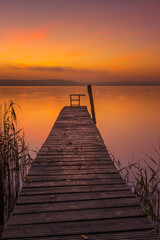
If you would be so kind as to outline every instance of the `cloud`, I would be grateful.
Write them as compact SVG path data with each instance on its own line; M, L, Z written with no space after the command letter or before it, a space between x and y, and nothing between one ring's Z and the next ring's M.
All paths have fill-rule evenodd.
M131 31L133 32L129 31L127 32L120 32L123 34L137 36L143 35L146 36L160 36L160 32L145 31L140 31L142 32L138 31Z
M90 23L90 20L83 22L73 26L69 29L74 30L80 29L86 26Z
M35 66L31 66L24 64L17 64L19 65L11 66L12 69L24 69L32 71L43 71L60 72L64 72L81 73L91 73L92 71L88 69L78 68L76 68L68 66L37 66L39 65Z
M84 53L76 52L70 52L66 53L67 56L76 57L80 57L84 56Z
M49 27L49 26L45 25L47 26L42 26L38 28L34 29L30 30L32 29L27 30L21 29L13 29L8 32L7 35L12 41L23 41L38 40L45 41L47 38L47 34Z
M134 69L136 67L131 66L127 66L123 65L125 66L117 66L111 67L111 70L120 70L125 69L123 70L127 69L129 70L130 69Z
M60 22L53 23L49 23L45 25L40 26L32 29L12 29L8 31L5 35L5 39L10 39L10 41L27 41L34 40L43 41L47 40L49 31L54 30L61 27L66 24L64 21L60 21Z
M106 35L113 35L118 34L132 36L142 36L140 35L144 36L142 35L147 36L160 36L160 32L143 31L126 31L110 30L100 30L92 32L93 35L101 35L99 36L103 35L101 36Z
M109 31L101 30L96 31L92 32L92 34L97 35L104 35L108 34L109 35L116 34L120 33L118 31L110 30L111 31L107 30Z

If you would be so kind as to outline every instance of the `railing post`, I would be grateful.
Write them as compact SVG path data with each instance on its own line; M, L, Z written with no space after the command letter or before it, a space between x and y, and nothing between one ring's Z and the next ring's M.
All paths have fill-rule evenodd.
M87 87L90 100L91 110L92 118L95 124L96 124L95 110L94 105L93 97L92 93L92 89L91 85L88 85Z
M72 106L72 96L70 94L70 106Z

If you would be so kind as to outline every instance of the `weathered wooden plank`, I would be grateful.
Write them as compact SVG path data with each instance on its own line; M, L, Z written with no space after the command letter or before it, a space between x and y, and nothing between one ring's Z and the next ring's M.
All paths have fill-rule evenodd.
M78 162L80 161L60 161L62 160L58 161L50 160L48 161L47 161L33 162L35 163L31 166L33 167L37 167L41 166L45 167L46 165L51 166L57 167L62 166L62 167L73 166L86 166L98 168L98 167L101 168L107 168L108 165L114 166L112 165L114 164L109 161L107 162L101 161L93 161L93 163L90 159L90 161Z
M157 240L157 234L152 230L142 230L144 231L138 230L133 230L135 231L117 232L103 233L85 234L83 231L83 234L73 235L68 235L54 236L40 237L36 238L35 236L34 240L46 240L50 239L55 240L83 240L84 238L84 236L92 240L149 240L147 239L153 240ZM23 238L23 240L28 240L28 238Z
M149 230L151 229L151 225L149 224L148 219L144 217L139 217L141 218L126 218L102 220L85 221L54 223L27 225L18 226L16 229L15 226L9 226L8 228L7 239L15 237L17 238L32 237L42 237L61 235L81 234L86 233L84 234L95 233L114 232L124 231L145 230Z
M98 208L122 207L131 206L129 207L135 206L139 206L138 200L133 197L131 198L120 198L106 199L90 200L70 201L56 202L51 202L52 201L54 201L54 196L53 198L50 202L33 204L17 204L16 208L15 206L14 214L29 214L27 213L32 212L36 213L39 212L62 211L80 209L95 209L93 208L100 209Z
M88 169L96 169L96 170L100 169L105 170L106 167L107 170L111 170L109 169L113 170L111 171L116 170L116 169L113 164L109 164L105 167L104 165L90 165L92 164L81 165L81 164L80 162L78 166L78 164L74 166L75 165L71 166L70 165L66 166L62 166L64 165L58 166L53 166L50 164L49 164L46 166L40 164L38 167L38 169L42 170L43 168L43 171L48 171L48 170L53 171L57 171L66 170L64 171L71 170L84 170L88 171ZM33 172L34 170L34 165L32 168ZM37 166L36 167L37 169Z
M60 153L67 152L65 153L76 152L85 152L83 153L87 155L90 154L90 156L94 152L98 152L96 153L101 154L102 152L103 156L106 152L107 151L101 148L102 147L93 148L89 149L91 148L86 149L88 148L84 148L80 146L79 147L77 146L74 147L69 149L63 145L63 150L62 148L52 149L53 148L46 149L46 148L39 151L38 155L50 152L52 154L53 152L53 154L57 152L58 151ZM87 140L86 140L87 142L89 141Z
M132 208L130 207L120 208L122 207L110 209L112 208L108 208L90 209L80 210L62 211L58 212L58 211L54 212L50 211L51 212L33 213L28 213L25 218L25 220L22 214L18 215L14 214L11 220L10 222L9 220L9 225L24 225L42 223L54 223L58 222L77 221L89 220L106 219L120 218L131 217L140 217L145 216L142 210L139 206L132 206Z
M67 154L71 155L73 154L77 154L77 155L81 153L82 155L82 153L87 156L88 155L93 156L91 155L99 154L97 155L106 157L106 151L102 151L101 149L93 150L89 150L85 149L87 150L81 149L83 150L79 149L79 150L75 147L76 148L71 151L69 150L60 149L56 151L51 149L50 150L40 151L39 150L38 156L41 155L49 155L49 154L53 156L58 154L62 155L62 156Z
M61 149L62 146L66 148L67 150L71 149L72 150L77 147L78 148L82 150L98 150L96 149L101 150L99 149L104 150L104 145L101 141L101 144L94 142L91 144L90 144L87 142L86 144L82 144L82 140L79 144L77 144L72 140L74 142L69 141L65 141L65 143L63 144L60 142L48 141L44 143L41 149L46 150L52 149L53 150ZM77 139L76 140L77 142Z
M29 181L25 182L23 186L23 189L28 188L45 187L54 187L61 186L59 187L68 186L82 186L99 185L106 185L121 184L125 184L125 182L121 179L98 179L80 180L73 180L69 179L58 181L32 181L30 178Z
M123 180L122 179L119 174L109 174L110 173L106 174L75 174L61 174L63 175L58 174L42 175L30 175L30 177L26 178L26 181L56 181L69 179L72 180L77 180L81 179L85 180L90 179L114 179L112 180L117 179Z
M65 180L67 176L73 176L73 179L76 179L76 176L81 176L81 178L82 180L84 175L84 179L86 175L88 175L88 179L92 178L93 175L97 176L98 179L100 177L98 176L103 176L103 178L111 178L107 176L113 175L113 180L116 174L117 176L118 172L116 171L109 171L106 173L107 172L102 172L96 173L98 172L91 173L93 172L87 173L89 174L82 172L75 172L65 173L67 174L63 173L57 173L47 172L47 174L41 171L42 172L35 171L32 173L31 171L28 176L30 177L35 176L35 177L37 176L41 177L40 176L46 177L44 176L50 176L57 177L58 180L58 177L65 177Z
M35 169L31 168L31 171L30 169L29 175L34 175L41 174L39 175L43 174L47 175L51 173L54 175L55 174L83 174L91 173L92 174L97 174L95 173L100 174L98 173L103 174L101 173L105 174L106 172L106 174L110 173L109 174L113 172L114 173L115 173L118 171L114 168L98 169L91 169L83 170L79 169L75 170L55 170L47 169L46 171L44 167L44 170Z
M37 156L35 162L34 160L33 164L35 163L39 163L40 161L44 162L42 161L49 161L47 160L56 161L82 161L80 162L89 161L103 161L105 160L107 162L112 160L108 157L101 157L96 155L92 156L86 156L82 155L76 156L72 156L72 157L71 159L68 155L64 156L56 155L58 156Z
M22 189L21 194L22 195L27 195L44 194L61 193L73 193L90 192L97 192L97 194L101 191L117 191L128 190L128 187L124 184L119 184L121 185L116 184L114 185L99 185L81 186L75 186L69 187L71 186L59 187L48 187L38 188L36 187L32 188L28 188Z
M50 194L43 195L39 194L35 195L20 195L22 196L18 199L17 204L37 203L53 202L64 201L86 200L100 199L104 199L123 198L128 198L133 197L133 195L130 191L126 190L122 190L124 191L120 191L102 192L95 192L81 193L76 193L72 194L68 193L64 194ZM129 199L128 200L129 202Z

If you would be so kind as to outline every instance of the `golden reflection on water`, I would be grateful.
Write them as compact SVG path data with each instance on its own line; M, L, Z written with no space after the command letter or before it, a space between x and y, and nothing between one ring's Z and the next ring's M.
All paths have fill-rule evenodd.
M160 100L160 87L93 87L93 91L96 113L97 125L108 148L123 162L130 161L135 154L135 160L145 157L143 153L154 154L151 145L157 147L160 134L160 126L159 128L160 116L159 106ZM27 142L29 143L30 149L38 150L48 135L60 111L64 106L69 105L69 94L76 93L86 94L86 96L82 98L81 105L87 105L89 109L89 101L86 87L0 87L0 103L3 104L11 99L21 106L22 112L18 111L19 126L23 127L26 137Z

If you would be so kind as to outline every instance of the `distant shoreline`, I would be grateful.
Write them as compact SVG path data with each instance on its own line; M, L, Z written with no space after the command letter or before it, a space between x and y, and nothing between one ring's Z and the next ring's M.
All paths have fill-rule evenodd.
M94 86L160 86L160 81L145 81L147 82L141 81L128 81L110 82L100 82L86 83L82 83L74 81L68 80L57 79L49 80L16 80L7 79L3 80L0 80L0 86L86 86L89 84L90 84Z
M93 86L160 86L160 82L111 82L113 83L109 82L107 83L93 83Z
M0 86L80 86L82 85L78 82L67 80L56 79L50 80L11 80L5 79L7 80L0 80Z

